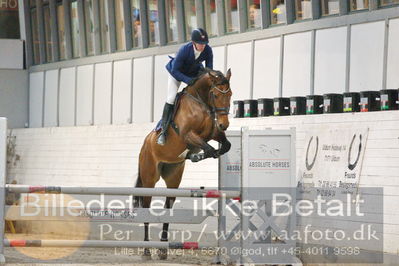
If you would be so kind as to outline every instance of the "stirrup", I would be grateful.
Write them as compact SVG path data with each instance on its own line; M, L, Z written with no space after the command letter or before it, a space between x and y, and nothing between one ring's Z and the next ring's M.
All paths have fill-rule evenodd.
M163 146L164 146L166 142L166 138L165 133L161 132L157 139L157 144Z

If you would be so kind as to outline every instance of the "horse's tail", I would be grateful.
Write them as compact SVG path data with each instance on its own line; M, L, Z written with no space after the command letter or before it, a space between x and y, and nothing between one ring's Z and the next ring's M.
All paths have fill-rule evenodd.
M143 205L143 197L141 196L134 196L133 198L134 206L135 208L142 207ZM139 169L137 178L135 187L138 188L143 187L143 186L140 174L140 169Z

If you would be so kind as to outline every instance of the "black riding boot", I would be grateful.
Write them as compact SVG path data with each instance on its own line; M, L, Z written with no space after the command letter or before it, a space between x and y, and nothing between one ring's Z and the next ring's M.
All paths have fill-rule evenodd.
M162 130L157 140L157 144L161 145L165 145L166 141L167 130L171 121L172 117L173 109L174 105L167 103L165 103L162 116Z

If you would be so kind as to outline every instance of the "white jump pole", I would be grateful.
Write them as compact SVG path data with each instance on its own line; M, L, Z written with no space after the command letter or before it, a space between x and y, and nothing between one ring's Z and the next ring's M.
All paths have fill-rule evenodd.
M203 245L196 242L168 242L146 241L128 241L106 240L42 240L8 239L4 239L3 245L9 247L76 247L111 248L115 247L138 248L157 248L180 249L208 249L215 248L215 245Z
M61 193L66 194L74 194L97 195L101 194L116 195L124 195L164 197L189 197L212 198L240 198L240 192L238 191L207 190L191 189L178 189L156 188L140 188L118 187L81 187L47 186L14 185L7 184L6 187L7 191L17 193L53 193L57 194Z
M5 223L4 216L5 218L5 198L6 168L6 151L7 147L6 143L7 143L6 139L7 133L7 118L0 118L0 218L0 240L4 239ZM5 263L4 246L3 241L0 241L0 263Z

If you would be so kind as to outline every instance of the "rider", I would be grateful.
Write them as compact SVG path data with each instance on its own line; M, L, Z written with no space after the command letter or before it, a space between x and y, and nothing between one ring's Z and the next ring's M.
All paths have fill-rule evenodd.
M208 35L206 31L200 28L199 28L192 31L191 36L191 41L181 46L175 58L172 58L166 66L169 73L168 78L168 90L166 103L165 103L162 116L162 130L156 142L160 145L165 145L167 130L171 121L176 94L181 82L191 85L193 80L203 68L202 62L205 61L205 66L208 68L213 69L213 54L212 49L208 44Z

